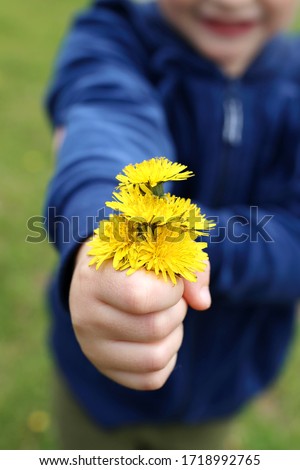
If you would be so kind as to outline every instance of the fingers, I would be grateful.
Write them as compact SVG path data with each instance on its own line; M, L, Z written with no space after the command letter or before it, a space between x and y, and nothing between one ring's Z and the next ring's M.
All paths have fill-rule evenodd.
M142 342L122 341L117 341L109 339L104 339L99 337L99 332L85 329L85 334L79 333L79 342L83 352L99 371L116 382L127 387L139 390L155 390L163 386L171 373L175 365L178 351L182 343L183 337L183 325L181 322L172 332L159 341L146 343ZM145 316L132 316L138 320L142 320Z
M107 262L102 265L99 270L99 280L101 275L101 281L97 287L98 298L104 302L109 303L114 307L123 311L135 314L142 314L159 311L170 308L179 302L182 296L184 287L181 279L175 286L170 282L165 282L162 278L158 278L153 272L148 272L144 270L139 270L128 277L125 271L115 271L111 263ZM115 296L110 295L113 289Z
M89 250L88 246L84 245L80 250L77 259L78 264L75 270L79 271L78 275L85 291L90 293L91 297L95 296L98 300L110 305L116 309L135 314L143 314L167 309L178 303L182 296L184 287L183 281L180 278L175 286L172 282L165 282L162 278L158 278L153 272L148 272L144 270L139 270L128 277L125 271L116 271L113 267L111 261L104 262L102 266L96 271L95 267L88 266L90 258L87 254Z
M194 308L203 309L208 307L209 299L205 298L205 288L208 293L209 270L199 274L198 281L194 284L181 280L175 286L170 282L165 282L153 273L141 270L128 277L125 272L115 271L111 261L104 262L98 271L88 265L90 258L86 255L90 248L83 244L78 253L70 290L70 306L72 322L76 336L83 352L99 371L119 384L138 390L155 390L163 385L171 373L175 365L178 351L183 341L183 323L188 307L187 302Z
M142 315L132 315L121 311L101 302L94 304L90 307L86 306L86 314L77 316L76 308L73 314L73 325L77 332L81 331L81 335L92 335L94 331L101 332L101 338L110 339L116 341L127 341L149 343L158 341L164 338L174 331L184 320L187 310L187 306L186 302L183 298L174 306L160 312L155 312ZM87 316L89 319L89 328L87 328L86 321Z
M207 267L205 271L197 274L197 281L194 283L184 280L184 292L183 296L189 305L193 308L197 310L204 310L208 309L211 305L211 298L209 289L210 271L210 264L211 263L207 262Z
M106 370L102 372L111 379L121 385L128 387L132 389L144 391L151 391L156 390L162 387L165 383L169 377L175 367L177 358L177 354L175 354L168 363L165 368L155 372L151 372L143 374L112 370Z
M93 344L89 342L85 343L82 340L82 345L83 351L98 369L102 371L107 369L126 372L138 373L142 374L160 371L165 368L172 358L177 352L181 345L183 337L183 325L180 325L167 337L156 343L115 342L110 340L103 340Z

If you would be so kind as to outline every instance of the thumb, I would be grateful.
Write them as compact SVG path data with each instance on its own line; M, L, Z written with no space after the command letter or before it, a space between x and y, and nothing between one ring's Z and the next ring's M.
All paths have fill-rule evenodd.
M198 310L204 310L208 309L211 305L211 297L209 289L210 269L210 264L208 261L206 271L197 273L197 282L190 282L184 279L184 291L183 296L186 301L191 308Z

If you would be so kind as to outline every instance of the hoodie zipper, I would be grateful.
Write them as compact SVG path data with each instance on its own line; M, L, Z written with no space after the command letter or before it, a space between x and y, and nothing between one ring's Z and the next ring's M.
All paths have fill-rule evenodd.
M243 122L243 109L241 101L235 96L231 96L225 100L223 105L224 111L224 116L223 135L222 135L224 143L234 147L238 146L242 142Z
M233 180L232 173L236 168L236 161L232 159L236 153L236 149L242 144L244 123L244 118L243 105L237 90L237 82L231 82L227 88L223 102L223 117L222 140L222 157L220 163L216 185L216 189L214 201L214 205L217 206L224 204L224 195L226 192L227 182Z

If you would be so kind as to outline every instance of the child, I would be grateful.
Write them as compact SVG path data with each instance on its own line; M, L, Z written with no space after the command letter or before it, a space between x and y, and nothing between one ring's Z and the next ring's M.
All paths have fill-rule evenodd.
M51 287L50 298L54 318L53 347L60 374L61 425L65 448L199 448L220 448L228 424L239 409L273 380L281 367L293 332L295 304L300 294L300 41L281 34L295 12L296 2L291 0L166 0L137 5L129 0L99 0L77 18L62 48L48 99L48 108L59 143L57 167L48 192L47 209L49 231L61 255L60 267ZM160 155L185 163L197 176L173 190L176 194L192 198L208 216L215 216L217 223L210 242L212 307L206 312L196 312L209 308L208 272L200 274L196 284L180 281L176 286L140 271L129 277L123 272L115 272L109 261L98 271L88 266L86 241L97 225L96 217L116 186L115 176L125 165Z

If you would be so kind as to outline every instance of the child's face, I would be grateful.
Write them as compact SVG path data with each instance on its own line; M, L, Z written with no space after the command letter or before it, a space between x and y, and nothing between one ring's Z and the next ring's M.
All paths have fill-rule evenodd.
M204 55L218 64L226 74L234 76L242 74L252 60L271 36L288 25L296 8L297 0L158 0L162 11L167 20L186 38L191 45Z

